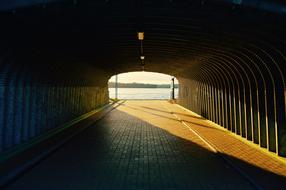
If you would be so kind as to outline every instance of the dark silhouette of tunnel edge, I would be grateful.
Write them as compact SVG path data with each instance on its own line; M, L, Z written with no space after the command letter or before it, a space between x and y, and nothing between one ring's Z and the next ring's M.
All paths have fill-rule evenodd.
M169 7L171 14L165 17L158 14L156 4L145 19L146 35L146 57L151 59L146 62L146 70L154 72L161 72L174 76L180 81L179 104L221 125L231 131L281 156L286 156L286 145L285 96L286 92L285 75L286 71L285 32L284 16L255 9L270 9L276 12L283 10L284 4L280 6L281 10L272 6L258 7L253 5L255 10L252 16L243 6L238 8L228 4L223 7L212 2L205 6L199 1L194 3L193 13L182 13ZM134 60L122 59L123 63L107 59L91 60L81 60L82 54L75 55L76 60L65 59L48 48L50 39L43 42L43 47L39 47L39 51L34 49L39 44L21 39L34 29L32 24L40 24L28 16L24 19L20 17L32 10L36 10L34 14L43 19L43 25L48 24L57 27L65 34L65 30L59 26L61 21L53 25L44 19L53 15L54 7L45 7L46 14L38 14L37 11L41 12L42 8L29 6L16 12L9 12L1 13L1 20L8 19L3 25L3 43L9 49L1 52L0 80L0 90L0 125L0 152L5 151L80 115L108 103L106 82L114 74L137 70L138 66ZM137 44L125 36L132 36L134 31L128 28L125 32L117 32L110 41L98 42L98 46L109 50L115 46L121 51L109 51L107 55L124 52L123 58L133 56L136 51L132 51ZM21 28L20 21L31 24L31 30L26 31L25 35L13 36L20 28L25 31L25 27ZM47 35L44 27L29 35L37 42L37 31L43 36ZM229 13L230 7L236 13L229 15L231 19L222 19L226 15L220 16L220 12ZM208 6L212 8L214 17L206 19L204 14L209 11ZM25 43L31 43L23 53L18 53ZM122 23L129 26L132 21L122 19ZM48 62L58 57L63 59L51 64ZM19 49L10 47L10 44L20 45ZM255 21L244 21L248 16ZM67 4L54 8L61 10ZM226 26L222 27L218 21L223 21ZM59 40L62 36L58 37L54 34L55 39ZM67 55L71 55L75 52L71 50ZM198 6L200 11L194 12ZM115 27L120 27L118 22ZM264 14L271 18L266 18Z

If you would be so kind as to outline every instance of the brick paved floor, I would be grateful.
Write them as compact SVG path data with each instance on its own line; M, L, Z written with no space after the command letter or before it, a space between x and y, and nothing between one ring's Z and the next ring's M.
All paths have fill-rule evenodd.
M53 154L23 175L7 189L25 189L29 190L82 189L253 189L257 188L244 176L235 169L219 155L212 150L207 144L179 121L174 114L190 122L205 122L204 125L209 125L206 121L178 107L163 101L127 101L90 127L75 137ZM214 131L202 131L202 137L211 139L216 148L222 150L223 145L232 146L231 143L221 143L218 138L206 135L215 131L222 131L209 127L205 127ZM258 168L263 171L260 167L254 165L238 156L235 160L237 165L252 168ZM225 149L224 154L229 157L240 155L231 149L229 154ZM227 141L237 143L235 139L223 132ZM274 173L270 171L263 173L273 177ZM244 150L242 145L237 145ZM261 155L265 160L265 154ZM201 129L196 126L196 130Z
M222 130L218 130L217 126L216 126L205 119L200 117L194 113L183 109L177 106L170 104L163 105L171 112L177 115L180 119L184 121L194 130L209 143L218 150L220 154L221 154L229 160L236 166L238 167L264 189L286 189L286 164L266 154L258 148L251 146L247 143L243 142L240 138L234 138L234 135L230 135L230 132Z

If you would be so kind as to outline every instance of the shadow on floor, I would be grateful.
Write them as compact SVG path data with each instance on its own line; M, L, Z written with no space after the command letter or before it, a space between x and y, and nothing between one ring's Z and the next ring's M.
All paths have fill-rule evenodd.
M176 112L170 112L159 109L152 108L145 106L139 106L146 109L147 109L156 111L166 113L174 113L175 114L184 116L193 118L197 119L206 120L205 118L191 115L189 114L184 114Z
M286 185L286 178L254 166L233 157L223 155L238 166L245 170L254 182L253 184L233 168L219 156L200 145L195 139L189 141L174 135L163 129L119 110L112 110L108 115L73 138L58 150L25 173L6 189L24 189L35 190L66 189L70 190L77 189L152 189L231 189L256 189L260 187L264 189L285 189Z
M173 117L168 117L163 115L150 112L143 109L139 109L135 107L127 105L128 104L122 104L122 106L128 107L128 108L139 111L152 115L167 119L170 120L177 121L179 120ZM144 106L140 106L140 107L151 110L158 111L164 113L172 114L173 113L178 115L182 115L188 117L194 118L197 119L205 120L207 119L199 117L193 116L191 116L187 114L181 114L177 112L173 112L163 111L159 109L156 109ZM216 130L222 130L220 129L219 129L198 123L187 120L182 119L179 121L182 121L191 124L197 125L203 127L210 128Z

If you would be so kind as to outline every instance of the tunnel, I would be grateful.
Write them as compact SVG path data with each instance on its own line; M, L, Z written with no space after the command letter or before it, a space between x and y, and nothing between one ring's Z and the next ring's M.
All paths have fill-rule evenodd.
M160 73L149 72L143 71L138 72L130 72L117 74L113 76L108 80L108 84L109 98L112 100L120 100L124 101L125 100L170 100L172 101L178 99L179 87L178 81L175 77L168 75Z
M179 80L179 96L176 102L182 106L261 147L282 157L286 157L286 122L285 118L286 94L285 76L286 72L286 46L285 41L286 19L286 3L280 0L135 0L1 0L0 6L0 156L80 116L109 103L107 81L115 74L136 71L146 71L162 73L174 76ZM139 41L136 35L144 31L144 41ZM144 63L139 59L144 49Z

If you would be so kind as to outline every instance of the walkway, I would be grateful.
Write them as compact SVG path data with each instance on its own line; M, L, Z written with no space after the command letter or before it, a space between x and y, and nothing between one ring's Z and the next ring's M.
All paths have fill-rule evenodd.
M78 135L53 154L23 175L7 189L51 190L64 189L72 190L77 189L188 189L286 189L286 165L234 137L227 132L216 127L206 120L173 104L163 101L125 101L102 119Z

